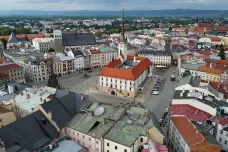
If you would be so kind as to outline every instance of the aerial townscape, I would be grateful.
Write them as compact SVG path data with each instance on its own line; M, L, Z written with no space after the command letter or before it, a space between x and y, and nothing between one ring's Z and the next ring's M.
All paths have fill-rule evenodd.
M111 11L96 11L92 10L82 11L35 11L36 7L30 11L0 10L0 152L228 152L228 10L220 11L217 4L213 3L216 10L177 9L171 10L131 10L132 4L122 9ZM18 3L36 5L49 5L49 0L40 2L16 1L15 6L22 6ZM69 6L65 0L63 6ZM88 1L88 5L96 5ZM5 5L11 4L9 0ZM205 5L211 9L210 4ZM116 5L110 2L106 4Z

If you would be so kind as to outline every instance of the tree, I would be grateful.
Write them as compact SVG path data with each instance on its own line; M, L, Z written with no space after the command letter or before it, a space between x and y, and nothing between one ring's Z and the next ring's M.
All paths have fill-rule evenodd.
M0 39L0 40L4 45L4 49L6 49L7 44L7 40L3 38Z
M173 30L172 29L171 25L169 28L169 31Z
M38 32L36 31L34 31L33 34L38 34Z
M54 52L56 51L52 48L51 48L47 51L50 52Z
M101 37L102 36L102 32L98 31L99 32L95 32L94 35L96 37Z
M221 60L225 60L226 59L223 45L221 43L220 47L220 51L218 56L219 56Z

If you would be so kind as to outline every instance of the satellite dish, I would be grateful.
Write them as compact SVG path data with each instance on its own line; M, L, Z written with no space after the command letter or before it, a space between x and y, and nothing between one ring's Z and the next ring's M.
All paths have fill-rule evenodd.
M96 116L99 116L103 114L104 112L104 107L100 106L101 107L96 108L94 112L95 117Z

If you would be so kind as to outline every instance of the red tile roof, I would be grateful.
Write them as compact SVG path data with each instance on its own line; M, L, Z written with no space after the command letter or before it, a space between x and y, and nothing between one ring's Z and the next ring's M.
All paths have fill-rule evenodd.
M2 80L9 79L10 78L8 74L4 73L0 73L0 79Z
M0 58L0 64L7 63L7 60L3 59L5 58Z
M186 116L172 116L171 118L172 122L173 122L180 133L185 140L188 145L190 146L194 146L194 145L202 143L205 139L202 135L194 126Z
M93 54L97 54L101 53L100 50L92 49L94 50L90 50L90 53Z
M215 117L211 120L214 122L216 122L217 118L219 122L219 124L223 126L228 125L228 119L224 117L216 117L218 118Z
M31 40L30 41L35 38L43 38L47 37L43 34L20 34L15 36L18 38L25 38L25 37L29 39L27 40ZM4 38L4 39L8 40L10 36L1 36L0 38Z
M207 119L208 118L212 118L212 115L209 114L199 109L189 105L185 105L182 104L178 105L171 105L168 112L169 112L170 115L183 115L189 118L191 121L200 122L204 123Z
M100 73L100 76L104 76L109 77L122 79L129 80L135 80L148 68L152 65L152 62L147 58L137 56L136 59L137 60L142 60L130 70L115 68L117 66L121 64L121 60L119 59L117 59L111 62L105 67L104 67ZM134 56L127 56L128 61L129 60L133 60L134 58Z
M214 67L213 66L211 67L207 65L202 65L204 66L200 66L198 71L209 73L220 75L222 72L222 70L218 69L217 69Z
M6 71L15 69L22 68L20 65L16 64L8 64L0 66L0 72L6 72Z
M228 85L226 85L216 82L210 82L209 85L211 86L219 92L223 93L224 94L224 98L228 98Z

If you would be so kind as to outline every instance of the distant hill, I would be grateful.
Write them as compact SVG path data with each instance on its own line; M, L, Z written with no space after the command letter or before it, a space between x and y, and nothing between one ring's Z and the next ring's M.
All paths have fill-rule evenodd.
M185 17L189 16L193 16L218 17L219 15L223 15L224 17L228 16L228 10L199 10L181 9L175 9L171 10L126 10L125 13L126 16L142 16L143 13L143 16L160 17L166 17L164 16L175 17L181 16ZM31 16L120 16L122 13L122 11L114 11L96 10L98 11L90 10L82 10L62 11L49 11L29 10L21 10L3 11L1 9L0 14L2 16L10 16L14 15Z

